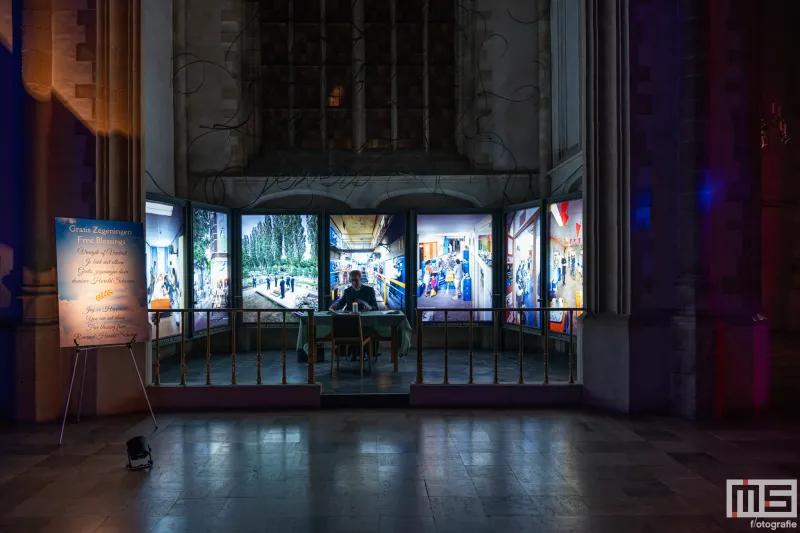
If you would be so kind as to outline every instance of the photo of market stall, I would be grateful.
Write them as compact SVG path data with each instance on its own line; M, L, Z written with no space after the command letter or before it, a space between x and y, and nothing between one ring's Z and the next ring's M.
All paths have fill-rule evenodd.
M375 290L379 309L405 311L406 293L405 256L405 217L393 215L331 215L330 220L330 261L329 268L330 296L332 301L338 300L349 284L349 275L352 270L362 271L362 282Z

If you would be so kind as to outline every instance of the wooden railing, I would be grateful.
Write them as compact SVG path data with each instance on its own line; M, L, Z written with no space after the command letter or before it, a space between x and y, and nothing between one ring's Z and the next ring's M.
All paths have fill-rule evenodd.
M424 341L425 323L422 316L427 312L444 313L444 383L449 384L449 329L451 325L449 318L451 313L469 313L468 330L469 384L473 384L474 328L484 323L475 321L475 313L491 313L493 326L493 342L494 384L499 383L498 363L500 352L500 331L503 325L516 326L519 337L518 365L519 369L518 384L524 384L524 331L540 331L543 338L543 383L550 383L549 362L549 341L551 334L549 326L549 313L559 311L567 313L569 327L567 332L558 336L568 335L569 349L569 384L575 384L575 333L573 325L575 316L583 312L582 308L418 308L416 314L417 384L424 384ZM262 385L262 314L281 314L281 384L287 384L287 314L300 313L308 317L308 354L307 383L315 384L316 341L316 328L315 313L314 309L259 309L237 308L213 309L148 309L154 318L155 330L155 344L154 385L161 385L161 339L160 324L162 315L180 313L180 385L186 385L186 317L196 313L205 315L206 322L205 333L206 385L212 385L211 358L212 314L226 314L230 317L231 353L231 385L237 385L236 361L237 349L236 316L241 313L256 313L256 361L257 367L256 384ZM539 327L527 328L523 325L525 313L531 312L540 314ZM505 314L519 314L519 324L508 323L504 321ZM196 337L191 341L195 342L201 337Z
M186 315L191 316L195 313L205 314L206 322L205 334L206 344L206 385L212 385L211 374L211 315L222 313L229 315L231 322L231 385L237 385L236 368L236 355L237 349L236 330L236 316L241 313L256 313L256 349L257 369L256 384L262 385L262 344L261 340L262 330L262 314L266 313L277 314L282 314L281 329L282 351L281 349L282 369L281 384L287 384L287 315L296 312L308 315L309 339L313 339L315 330L314 309L284 309L278 310L268 309L226 308L224 309L148 309L154 315L155 327L155 358L154 385L161 385L160 366L161 337L160 332L160 317L164 314L180 313L180 385L186 385L186 359L185 344L186 340L185 321ZM315 384L314 367L316 352L316 343L309 342L308 355L308 384Z
M499 371L498 366L500 342L500 329L504 323L503 318L506 313L519 314L519 324L507 324L511 326L517 326L519 339L518 365L519 369L518 384L524 384L524 314L530 312L539 313L543 342L543 384L549 384L549 340L551 332L549 330L549 313L556 311L566 312L568 316L568 334L569 352L568 356L569 366L569 384L575 384L575 335L573 318L584 311L582 308L504 308L418 308L416 317L417 353L417 371L416 384L424 384L424 359L423 355L424 335L424 326L423 315L427 312L444 313L444 384L449 384L449 360L448 332L450 312L469 313L469 336L468 345L469 369L468 384L474 384L473 370L475 313L491 313L493 328L493 355L494 371L493 384L499 384Z

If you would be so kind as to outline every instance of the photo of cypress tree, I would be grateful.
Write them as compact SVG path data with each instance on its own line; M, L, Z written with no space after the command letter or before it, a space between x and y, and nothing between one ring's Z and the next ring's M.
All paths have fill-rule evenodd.
M243 307L250 309L301 309L318 307L318 217L314 215L290 214L242 215L242 262L242 289ZM262 322L281 322L283 314L279 313L261 313ZM256 313L244 313L244 322L256 322ZM284 284L283 294L280 285L282 280Z

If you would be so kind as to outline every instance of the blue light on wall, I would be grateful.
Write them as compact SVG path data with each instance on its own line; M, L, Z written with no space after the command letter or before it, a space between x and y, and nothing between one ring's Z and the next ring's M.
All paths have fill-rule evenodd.
M641 229L649 229L651 222L651 195L650 191L643 191L637 195L634 201L634 222L635 226Z
M706 212L711 206L714 189L714 184L711 177L711 172L707 168L703 179L697 191L697 204L699 209Z

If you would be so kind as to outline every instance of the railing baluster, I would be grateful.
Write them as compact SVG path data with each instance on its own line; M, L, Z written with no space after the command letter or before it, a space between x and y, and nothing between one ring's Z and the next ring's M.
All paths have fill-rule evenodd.
M261 365L261 313L259 310L257 313L257 384L260 385L262 384Z
M210 318L210 311L206 311L206 316L207 327L206 336L206 385L212 385L211 374L211 351Z
M575 384L574 363L574 344L575 332L572 327L573 323L573 312L572 309L569 313L570 334L569 337L569 384Z
M523 331L523 325L524 311L520 310L519 313L519 373L518 384L524 384L523 371L523 362L524 350L523 346L524 342Z
M286 328L286 311L282 311L282 375L281 384L287 384L287 351Z
M237 385L236 374L236 312L232 310L230 314L231 326L231 359L232 363L231 372L231 381L232 385Z
M505 320L503 312L519 313L518 384L525 384L525 339L523 326L526 309L540 313L543 332L543 384L549 384L550 328L550 312L558 309L566 312L568 324L568 384L576 384L576 356L576 333L573 321L580 308L562 308L540 307L528 309L520 307L510 311L505 308L476 309L480 312L491 312L493 319L493 384L499 384L499 365L502 328L500 320ZM211 324L212 310L181 309L178 313L180 317L180 385L187 385L186 316L201 313L206 313L206 385L211 385ZM309 308L307 312L308 322L308 372L307 383L312 384L316 382L315 372L317 349L315 310ZM424 384L424 309L418 308L416 312L417 338L417 384ZM221 309L217 311L229 314L232 323L231 334L231 385L237 385L236 363L237 351L237 315L246 309ZM155 346L154 385L161 385L161 338L160 323L163 310L147 309L155 318ZM263 385L262 313L266 310L248 310L256 313L257 373L256 384ZM443 384L449 384L449 342L450 326L449 313L460 311L456 308L438 309L444 313L444 361ZM281 365L281 384L287 384L287 310L278 311L282 314L281 334L282 340ZM468 343L469 369L468 384L474 384L474 347L475 309L469 309L469 338Z
M160 314L157 310L154 315L155 315L156 335L156 350L155 373L155 385L160 385L160 335Z
M498 385L499 381L498 359L499 357L498 349L499 339L499 315L498 310L494 309L492 314L493 318L493 332L494 370L494 376L493 383Z
M314 362L316 350L316 339L314 319L314 309L308 309L308 335L309 337L307 359L308 359L308 384L315 384L314 367ZM363 362L362 364L362 370L363 368Z
M448 312L446 309L444 312L444 379L443 383L447 385L449 380L448 371Z
M180 373L181 371L180 380L180 385L186 385L186 370L185 365L186 361L185 356L185 317L183 311L180 312L181 330L180 355L180 366L181 364Z
M211 384L211 376L210 378L211 371L210 366L211 368L211 311L207 309L206 314L206 359L207 369L206 367L207 375L207 384Z
M424 381L423 374L423 336L422 329L423 325L422 318L422 310L418 309L417 312L417 374L416 383L421 385Z
M469 314L469 380L469 384L474 384L473 369L473 336L474 332L473 328L474 316L474 311L470 309Z
M543 364L544 380L544 384L549 384L549 367L548 369L549 361L549 313L547 309L544 309L543 312L544 320L542 321L544 330L544 345Z

